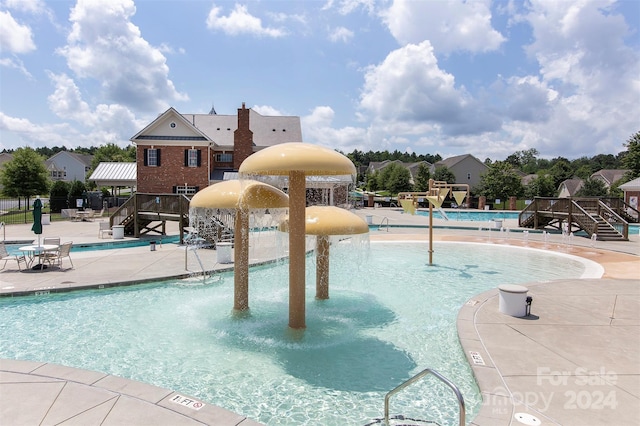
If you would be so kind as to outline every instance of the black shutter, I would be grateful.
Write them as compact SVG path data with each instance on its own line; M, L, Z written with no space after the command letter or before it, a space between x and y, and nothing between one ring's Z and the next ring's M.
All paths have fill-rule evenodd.
M159 167L161 164L161 150L159 149L155 150L157 151L157 166Z
M184 166L187 167L189 166L189 151L190 150L186 149L184 151Z
M201 150L198 150L197 153L197 167L200 167L201 165Z
M148 166L148 149L145 148L144 150L143 157L143 164L144 166Z

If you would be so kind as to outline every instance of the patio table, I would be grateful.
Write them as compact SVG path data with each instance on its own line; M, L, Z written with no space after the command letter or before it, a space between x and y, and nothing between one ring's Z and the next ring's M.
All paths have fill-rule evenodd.
M25 253L25 256L27 267L41 270L46 269L46 265L42 264L42 256L45 252L54 251L58 249L60 245L50 244L44 245L32 245L20 247L18 250ZM34 265L34 262L37 257L38 261L38 265Z

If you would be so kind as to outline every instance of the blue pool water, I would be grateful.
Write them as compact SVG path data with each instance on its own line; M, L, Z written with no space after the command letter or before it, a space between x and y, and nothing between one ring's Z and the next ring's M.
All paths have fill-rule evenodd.
M315 258L307 259L307 328L300 340L288 333L288 267L283 263L250 270L250 317L233 317L233 275L226 272L203 286L200 279L167 282L122 288L0 299L0 357L50 362L108 373L168 388L226 408L268 425L363 425L383 416L385 393L425 368L433 368L454 382L463 392L470 420L480 407L481 398L457 338L456 319L459 308L471 297L500 284L588 276L595 270L575 257L522 248L480 244L434 243L434 265L429 266L427 243L372 243L368 256L355 256L352 244L338 244L331 247L330 300L315 301ZM422 380L392 399L391 414L436 420L442 425L455 424L458 410L453 394L434 380Z
M79 243L73 245L71 251L74 252L117 249L136 247L149 245L151 240L157 243L175 243L179 242L179 236L163 236L161 240L160 237L153 239L145 239L125 240L117 241L113 240L105 242L93 243ZM10 255L19 254L19 247L24 246L29 244L10 244L6 246L7 250Z
M445 210L445 213L450 220L457 221L489 221L497 219L518 219L519 212L507 211L476 211L454 210ZM444 219L444 216L437 210L433 210L433 218ZM419 210L417 214L425 216L429 216L428 211Z

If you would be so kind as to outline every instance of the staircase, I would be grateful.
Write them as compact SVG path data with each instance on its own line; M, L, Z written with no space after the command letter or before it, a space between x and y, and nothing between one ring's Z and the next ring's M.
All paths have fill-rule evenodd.
M602 241L626 241L623 235L615 229L612 225L599 215L590 215L595 219L597 223L597 231L595 232L597 236L597 240Z

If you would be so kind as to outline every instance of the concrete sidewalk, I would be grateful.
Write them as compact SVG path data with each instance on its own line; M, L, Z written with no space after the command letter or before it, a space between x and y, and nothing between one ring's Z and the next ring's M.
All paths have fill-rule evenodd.
M557 251L587 258L604 266L604 280L566 280L527 284L534 299L531 318L514 318L498 312L497 290L477 295L461 308L458 319L458 332L463 349L471 365L483 396L483 407L471 424L486 425L557 424L571 425L578 424L626 425L637 424L640 417L640 238L634 235L629 242L602 243L576 237L570 243L555 234L545 241L540 233L529 233L527 237L511 223L504 224L515 231L507 234L488 230L477 223L434 222L433 239L524 246ZM178 425L183 424L252 425L256 423L239 415L172 391L99 373L50 364L15 360L0 360L0 424L143 424ZM20 272L13 261L0 274L0 294L6 297L84 287L97 287L183 276L201 272L198 262L179 245L163 243L153 252L146 243L138 247L72 252L73 269L65 260L62 269ZM372 216L374 226L384 221L393 226L371 229L371 240L424 240L428 238L428 217L406 215L396 209L362 209L354 211L363 217ZM75 244L109 242L98 238L99 225L95 222L56 222L46 226L43 235L59 237ZM10 225L5 228L5 240L27 243L35 238L28 225ZM216 250L200 250L206 270L230 269L233 264L218 264ZM252 263L269 260L269 247L252 255ZM177 229L168 224L167 232L176 236Z

